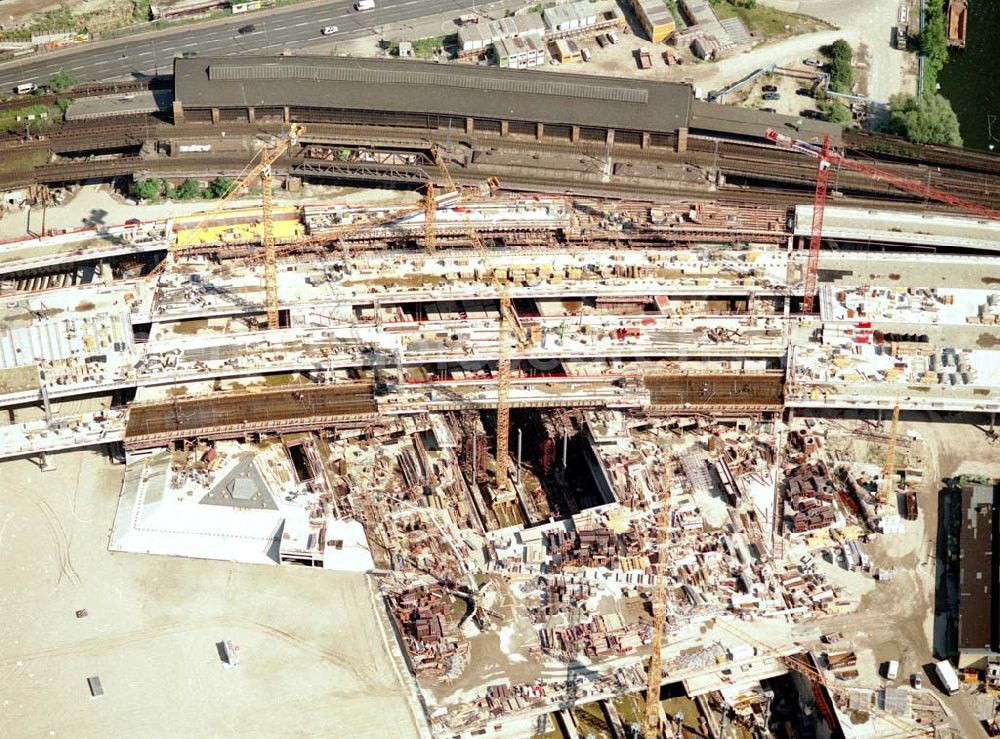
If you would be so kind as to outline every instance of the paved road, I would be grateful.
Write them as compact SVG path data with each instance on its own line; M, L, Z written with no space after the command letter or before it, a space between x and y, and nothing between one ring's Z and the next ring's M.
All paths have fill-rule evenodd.
M299 5L263 14L245 14L221 23L212 23L86 45L69 50L25 58L0 65L0 90L8 90L22 82L46 83L58 69L66 69L85 81L100 81L146 75L171 73L173 56L185 52L196 52L203 55L236 55L254 53L278 54L282 51L383 33L383 27L412 20L439 17L442 21L475 12L481 15L489 11L516 4L516 0L499 0L490 3L472 0L377 0L375 11L354 12L352 0L337 0L333 2ZM320 31L325 25L337 25L341 30L336 36L322 37ZM236 31L249 23L257 27L254 32L242 35Z

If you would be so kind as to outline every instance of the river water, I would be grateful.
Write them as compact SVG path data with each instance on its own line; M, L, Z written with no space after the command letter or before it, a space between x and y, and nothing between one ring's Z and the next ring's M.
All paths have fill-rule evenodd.
M964 145L969 148L986 149L992 144L994 152L1000 154L1000 37L1000 0L969 0L970 12L967 30L967 45L965 49L952 49L949 61L939 75L940 92L949 99L959 119Z

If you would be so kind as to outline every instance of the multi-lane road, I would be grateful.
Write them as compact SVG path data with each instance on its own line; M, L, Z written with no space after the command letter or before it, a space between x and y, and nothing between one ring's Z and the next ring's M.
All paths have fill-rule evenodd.
M297 50L322 44L327 47L338 42L392 33L392 29L419 21L421 35L446 34L448 22L466 14L485 15L519 3L511 0L377 0L374 11L354 12L352 1L336 0L322 3L311 2L269 12L237 15L230 19L93 43L45 54L35 55L0 64L0 90L7 92L21 82L45 83L60 69L69 71L84 81L101 81L153 74L171 74L173 57L188 51L204 55L277 54L286 50ZM338 25L339 33L326 37L320 34L326 25ZM253 32L240 34L239 28L254 25Z

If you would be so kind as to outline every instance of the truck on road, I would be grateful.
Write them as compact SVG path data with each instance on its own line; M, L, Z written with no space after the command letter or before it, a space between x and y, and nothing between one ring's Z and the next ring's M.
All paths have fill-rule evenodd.
M959 680L956 672L952 665L946 659L935 663L935 671L945 691L948 695L956 695L959 691Z

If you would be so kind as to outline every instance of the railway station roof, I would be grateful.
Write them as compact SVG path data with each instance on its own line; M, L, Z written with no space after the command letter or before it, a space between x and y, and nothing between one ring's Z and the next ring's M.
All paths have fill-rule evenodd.
M383 60L300 56L280 57L201 57L175 60L175 97L186 109L225 108L282 105L478 117L668 133L688 124L692 88L683 84L525 70L511 70L404 60Z
M693 132L702 130L748 137L759 138L763 143L765 131L769 126L800 140L821 142L824 135L829 134L832 146L838 147L842 145L843 126L819 120L766 113L752 109L695 100L692 102L689 127Z

